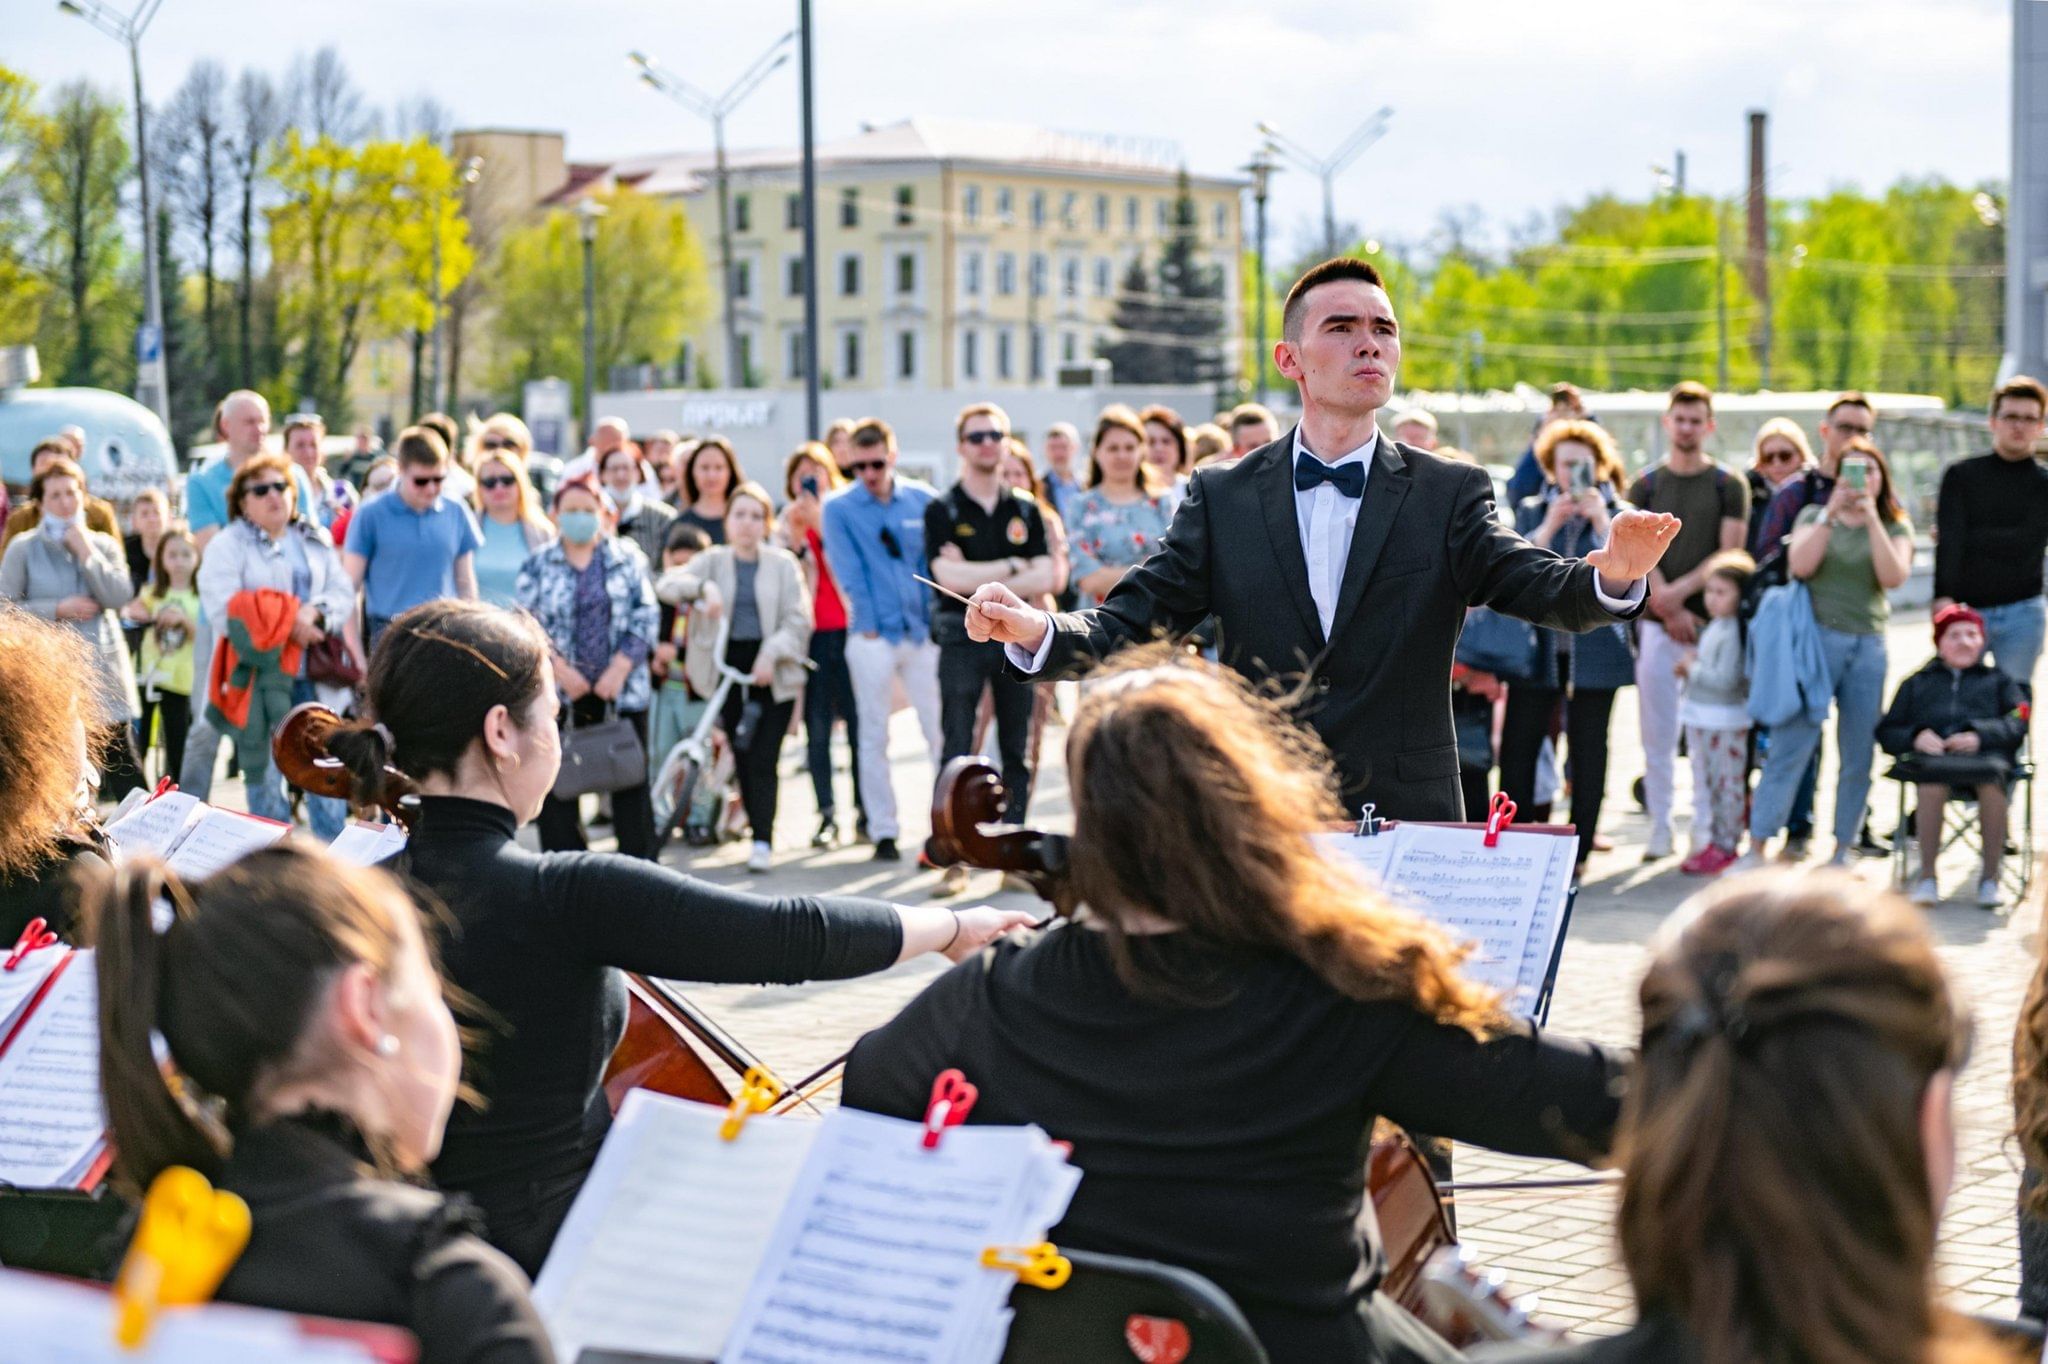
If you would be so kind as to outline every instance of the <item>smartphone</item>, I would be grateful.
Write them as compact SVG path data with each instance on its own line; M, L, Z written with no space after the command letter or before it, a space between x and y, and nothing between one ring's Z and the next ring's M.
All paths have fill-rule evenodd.
M1575 461L1567 466L1567 491L1575 494L1590 491L1592 487L1592 469L1590 465L1581 461Z
M1843 464L1842 471L1844 480L1854 491L1861 492L1867 490L1869 466L1865 460L1854 460Z
M816 475L807 475L799 479L799 486L801 490L815 497L820 494L820 478Z

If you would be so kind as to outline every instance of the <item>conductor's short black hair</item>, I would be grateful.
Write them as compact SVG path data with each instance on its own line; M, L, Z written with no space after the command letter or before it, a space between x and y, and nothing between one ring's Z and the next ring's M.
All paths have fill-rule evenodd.
M1312 267L1297 280L1288 292L1283 309L1283 338L1290 343L1299 343L1307 295L1318 286L1338 281L1353 280L1384 289L1383 277L1374 265L1366 261L1350 257L1335 257Z

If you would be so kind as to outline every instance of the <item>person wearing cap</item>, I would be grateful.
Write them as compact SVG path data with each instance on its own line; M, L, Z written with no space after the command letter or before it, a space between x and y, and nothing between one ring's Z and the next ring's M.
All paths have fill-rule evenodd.
M1919 873L1911 889L1914 903L1932 906L1940 897L1935 864L1939 852L1945 802L1957 787L1973 790L1981 812L1983 861L1976 903L1991 910L2002 904L1999 873L2008 824L2008 777L2027 730L2027 691L2016 677L1985 662L1986 640L1983 615L1966 605L1948 604L1936 611L1933 624L1936 657L1901 683L1876 733L1881 748L1899 759L1892 775L1916 784Z

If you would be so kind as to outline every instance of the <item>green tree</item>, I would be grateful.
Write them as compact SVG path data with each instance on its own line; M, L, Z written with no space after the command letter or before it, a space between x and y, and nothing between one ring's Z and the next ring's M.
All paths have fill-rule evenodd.
M40 119L33 107L35 87L26 77L0 64L0 344L27 342L36 334L47 292L34 264L35 246L30 220L28 163L40 138Z
M363 339L423 326L431 317L429 286L435 238L438 234L444 289L463 278L473 263L457 201L454 167L443 152L424 139L345 146L325 136L309 143L294 129L285 135L274 178L284 201L270 212L270 250L281 288L281 320L294 344L298 393L338 423L349 418L348 379Z
M709 292L702 249L681 207L622 188L598 199L608 210L599 222L593 247L596 367L600 376L617 364L667 363L708 314ZM576 214L559 209L539 221L505 234L492 265L495 355L492 384L501 394L512 395L529 379L582 374L583 251Z
M123 130L125 108L81 80L58 87L29 157L29 180L41 223L40 268L49 289L49 306L45 308L37 338L45 369L64 384L124 388L132 381L134 365L131 341L138 311L137 291L125 272L132 261L119 221L123 188L132 169L131 151Z
M1169 235L1154 279L1144 279L1142 262L1134 261L1121 286L1113 323L1122 335L1102 348L1119 383L1208 383L1226 377L1235 384L1238 368L1223 355L1225 305L1222 269L1202 259L1199 217L1185 168L1179 173Z

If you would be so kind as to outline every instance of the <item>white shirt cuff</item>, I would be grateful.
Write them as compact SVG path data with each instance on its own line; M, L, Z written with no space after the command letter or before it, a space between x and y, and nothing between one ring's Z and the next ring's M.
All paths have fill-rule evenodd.
M1030 674L1035 674L1043 670L1051 649L1055 632L1050 615L1047 615L1047 633L1035 653L1028 653L1019 645L1012 643L1005 645L1006 659L1021 671Z
M1596 598L1605 609L1617 615L1625 614L1645 599L1647 587L1647 578L1639 578L1633 583L1630 591L1625 597L1617 598L1604 591L1600 574L1596 570L1594 583Z

